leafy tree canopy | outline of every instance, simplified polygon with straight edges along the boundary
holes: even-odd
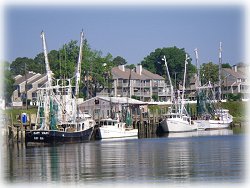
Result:
[[[223,65],[222,63],[222,68],[231,68],[231,65],[228,63],[224,63]]]
[[[13,87],[15,80],[14,81],[13,76],[10,70],[10,64],[8,62],[4,62],[4,70],[3,68],[4,72],[4,93],[3,91],[4,97],[7,103],[10,102],[11,102],[11,97],[14,90],[14,85]]]
[[[25,69],[29,71],[36,71],[36,65],[34,60],[30,58],[24,57],[23,58],[19,57],[17,58],[11,63],[10,67],[10,71],[11,71],[13,75],[19,75],[17,74],[24,75],[25,73]]]
[[[175,47],[162,48],[158,48],[153,52],[152,52],[146,57],[144,59],[141,63],[143,67],[144,68],[154,73],[162,76],[166,78],[167,78],[167,76],[166,67],[164,62],[162,59],[164,55],[165,55],[170,75],[171,79],[172,79],[177,82],[175,83],[176,85],[177,86],[182,83],[185,63],[186,53],[184,48],[178,48],[174,46]],[[193,75],[195,72],[195,66],[191,64],[191,58],[187,61],[189,62],[187,66],[187,80],[189,80],[189,77]]]
[[[113,61],[113,65],[116,66],[123,65],[127,64],[127,61],[123,58],[124,57],[118,56],[114,58]]]
[[[202,85],[205,84],[206,84],[210,81],[213,84],[217,82],[218,82],[219,67],[218,64],[215,64],[211,62],[207,63],[205,63],[201,65],[200,72],[201,81]]]
[[[128,65],[124,66],[129,69],[133,69],[137,67],[133,64]]]

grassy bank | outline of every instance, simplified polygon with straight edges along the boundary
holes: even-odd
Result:
[[[13,108],[7,109],[1,112],[5,115],[5,116],[11,118],[12,116],[13,122],[13,123],[17,123],[17,118],[16,118],[17,116],[22,114],[23,113],[32,114],[36,114],[37,112],[37,108],[35,107],[31,107],[26,110],[27,109],[19,109]]]

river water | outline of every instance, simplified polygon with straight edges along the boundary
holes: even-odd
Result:
[[[137,139],[124,139],[93,141],[85,143],[63,144],[57,146],[41,147],[26,147],[20,144],[16,144],[12,146],[4,146],[2,157],[3,169],[3,180],[5,184],[16,185],[20,183],[53,184],[61,183],[62,184],[110,185],[129,184],[152,184],[156,185],[192,183],[202,184],[213,183],[245,183],[245,171],[246,162],[245,155],[245,141],[246,135],[242,134],[234,134],[232,130],[225,130],[203,131],[188,133],[183,133],[167,134],[160,137]]]

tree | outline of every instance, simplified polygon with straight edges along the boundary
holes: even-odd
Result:
[[[50,66],[55,78],[72,78],[74,75],[76,67],[77,61],[78,61],[79,47],[77,44],[77,41],[74,41],[72,40],[68,43],[63,45],[63,46],[59,51],[53,50],[48,54],[49,62],[50,62]]]
[[[133,69],[137,67],[133,64],[129,64],[129,65],[124,66],[129,69]]]
[[[184,48],[180,49],[174,46],[175,47],[161,48],[163,49],[158,48],[153,52],[152,52],[146,57],[144,59],[141,63],[143,67],[144,68],[154,73],[162,76],[167,79],[167,74],[165,64],[163,60],[162,59],[164,55],[165,55],[167,62],[170,75],[171,79],[175,79],[173,80],[177,82],[171,82],[173,83],[177,86],[182,83],[183,79],[184,70],[186,53]],[[187,66],[187,81],[195,72],[195,66],[190,63],[191,59],[187,60],[189,62]]]
[[[231,65],[228,63],[224,63],[223,65],[222,63],[222,68],[231,68]]]
[[[93,50],[90,47],[90,46],[85,39],[83,50],[83,60],[82,69],[83,89],[85,96],[85,97],[89,98],[95,96],[97,92],[101,91],[104,87],[109,88],[109,84],[111,84],[110,80],[112,75],[111,74],[111,68],[115,66],[113,63],[112,55],[108,53],[107,55],[103,57],[101,51]]]
[[[206,84],[210,81],[213,84],[217,82],[218,82],[219,68],[220,67],[216,64],[214,64],[211,62],[207,63],[202,64],[200,69],[201,81],[202,84]]]
[[[114,58],[113,61],[112,60],[114,66],[124,65],[128,63],[127,62],[123,57],[120,56],[118,56]]]
[[[10,66],[10,70],[13,75],[19,75],[17,74],[24,75],[25,73],[25,68],[26,70],[27,71],[36,71],[37,69],[36,70],[36,65],[34,60],[26,57],[20,58],[22,57],[19,57],[17,58],[12,62]]]
[[[46,70],[45,69],[45,62],[44,53],[39,53],[39,55],[38,53],[34,59],[34,61],[37,66],[36,72],[35,70],[34,72],[43,74],[43,72],[44,74]]]
[[[10,64],[8,62],[4,62],[4,97],[7,103],[10,102],[11,102],[11,97],[13,93],[14,89],[14,85],[15,79],[14,81],[13,76],[10,70]]]

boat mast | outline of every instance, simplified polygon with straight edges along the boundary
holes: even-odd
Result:
[[[198,49],[196,48],[194,49],[196,61],[197,75],[196,88],[199,88],[201,86],[200,75],[200,67],[198,55]]]
[[[50,69],[48,58],[47,52],[46,41],[44,32],[42,30],[41,35],[43,46],[45,61],[46,68],[46,72],[48,80],[48,85],[49,89],[51,89],[52,83],[52,71]]]
[[[76,70],[76,74],[75,83],[76,81],[75,85],[76,83],[75,92],[75,96],[78,96],[79,94],[79,85],[80,83],[81,69],[82,53],[83,41],[83,30],[80,34],[80,46],[78,60]]]
[[[185,88],[186,74],[186,67],[188,63],[188,61],[187,61],[189,58],[187,54],[186,53],[185,64],[184,74],[183,85],[182,95],[181,104],[181,115],[183,113],[184,103],[184,94]]]
[[[165,55],[164,54],[163,59],[165,63],[167,74],[170,84],[170,86],[171,98],[170,99],[172,103],[173,101],[173,87],[169,72],[167,63]]]
[[[47,84],[48,89],[45,89],[45,93],[46,93],[43,99],[40,100],[44,101],[44,104],[42,104],[44,107],[44,118],[43,122],[44,122],[45,129],[48,129],[50,120],[51,100],[50,96],[52,95],[52,72],[49,65],[47,50],[45,35],[45,34],[42,30],[41,35],[42,40],[44,55],[45,59],[46,73],[48,81]],[[40,102],[41,104],[41,101]]]
[[[221,76],[222,62],[222,42],[220,42],[219,53],[219,93],[218,100],[221,101]]]

